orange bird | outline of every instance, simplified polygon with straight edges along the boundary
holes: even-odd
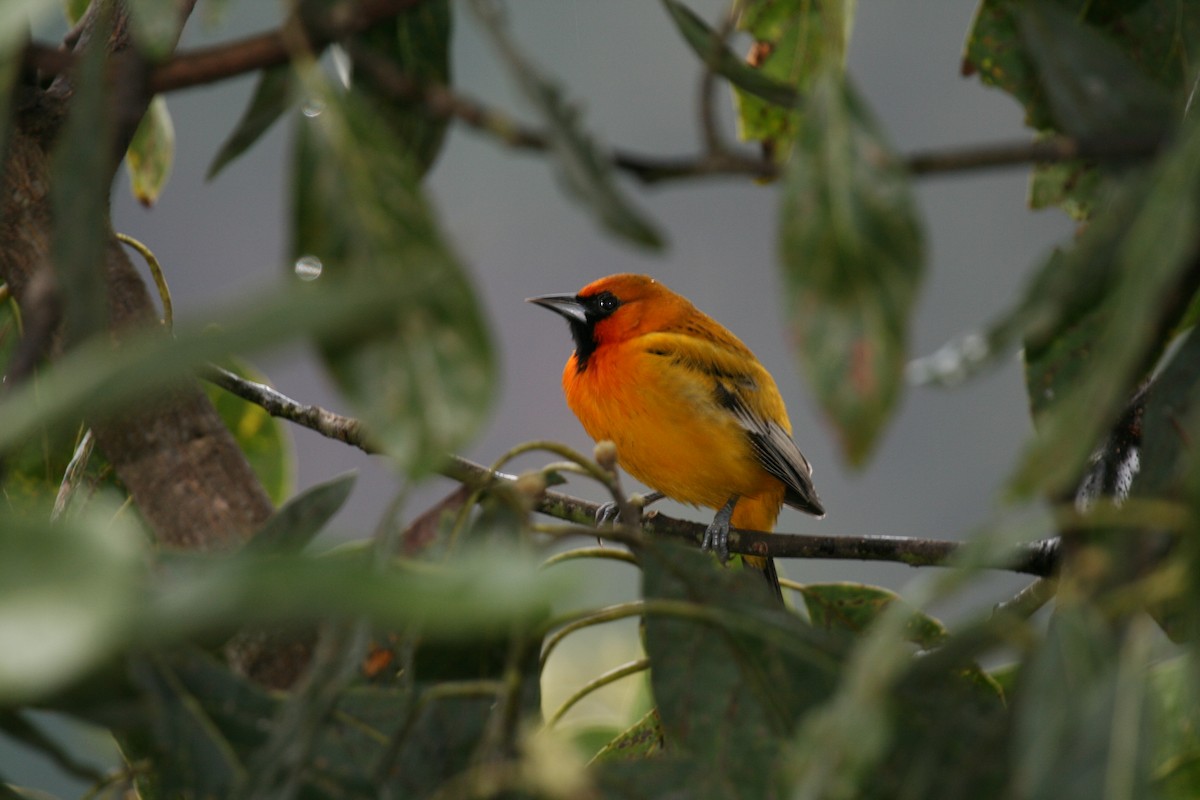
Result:
[[[681,296],[646,275],[618,274],[597,280],[574,294],[547,295],[528,299],[565,317],[576,346],[561,377],[567,402],[592,439],[614,441],[622,468],[664,497],[718,510],[705,535],[704,546],[727,560],[729,527],[771,531],[784,503],[819,517],[825,513],[811,480],[812,468],[792,439],[790,421],[773,377],[737,337]],[[774,563],[769,558],[743,557],[746,562],[763,571],[777,596],[782,598]]]

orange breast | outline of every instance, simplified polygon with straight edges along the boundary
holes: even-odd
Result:
[[[648,352],[635,340],[604,346],[592,354],[584,371],[578,371],[573,356],[564,370],[563,384],[568,404],[593,439],[614,441],[621,466],[641,482],[677,501],[718,509],[734,494],[741,496],[732,521],[735,527],[770,530],[782,505],[785,486],[757,463],[746,433],[733,416],[716,404],[710,389],[663,358]]]

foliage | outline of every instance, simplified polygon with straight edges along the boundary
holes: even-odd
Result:
[[[139,402],[206,366],[297,338],[315,343],[334,382],[407,487],[437,471],[482,426],[497,387],[497,355],[470,271],[446,240],[421,180],[437,158],[452,116],[544,153],[569,197],[611,235],[653,251],[665,241],[616,176],[623,162],[589,130],[566,90],[524,54],[493,2],[468,3],[542,128],[523,134],[466,102],[447,103],[455,5],[429,0],[339,42],[356,68],[349,88],[329,80],[312,53],[292,41],[291,61],[262,68],[254,95],[209,170],[229,169],[279,118],[293,121],[291,247],[304,277],[220,315],[215,329],[179,327],[172,338],[146,334],[114,352],[107,342],[102,269],[109,188],[105,151],[119,124],[108,56],[95,47],[86,57],[52,157],[52,205],[61,224],[50,246],[62,292],[66,351],[4,391],[0,443],[4,459],[0,532],[0,731],[113,798],[131,788],[149,798],[561,797],[1032,798],[1182,798],[1200,795],[1196,644],[1200,559],[1194,534],[1200,514],[1200,340],[1191,335],[1200,281],[1200,125],[1188,106],[1200,37],[1200,8],[1173,0],[982,0],[965,42],[965,65],[1023,105],[1032,135],[1087,144],[1138,143],[1138,159],[1083,158],[1036,167],[1030,191],[1035,206],[1062,205],[1087,225],[1034,270],[1024,297],[947,352],[953,369],[911,368],[908,374],[957,382],[1022,344],[1034,434],[1009,482],[1004,515],[1034,498],[1049,502],[1064,554],[1050,623],[1010,608],[979,611],[948,627],[923,610],[953,597],[1020,537],[1004,524],[973,533],[954,570],[917,582],[904,596],[856,583],[802,585],[794,607],[776,608],[759,580],[676,543],[627,538],[642,581],[635,603],[552,615],[587,594],[544,560],[533,511],[564,473],[591,475],[623,502],[608,465],[548,445],[559,461],[515,479],[472,484],[405,525],[391,512],[371,539],[322,552],[313,542],[353,491],[347,476],[295,495],[287,426],[253,403],[209,391],[280,510],[239,553],[179,553],[156,547],[101,455],[91,453],[81,419]],[[741,138],[764,147],[763,159],[733,157],[718,141],[693,173],[741,168],[746,179],[777,176],[780,264],[786,314],[801,366],[849,463],[866,465],[902,395],[909,330],[926,257],[909,172],[844,71],[855,3],[755,0],[734,4],[742,13],[711,25],[682,0],[664,0],[663,11],[706,74],[732,83]],[[559,637],[595,623],[640,616],[651,706],[618,735],[562,734],[541,719],[540,668]],[[223,657],[254,632],[300,644],[308,671],[285,692],[254,684]],[[23,22],[52,4],[30,0],[0,8],[0,144],[32,87],[20,65]],[[169,113],[160,97],[126,154],[138,196],[150,204],[165,190],[173,151]],[[113,772],[78,763],[38,721],[46,710],[110,731],[124,760]],[[173,4],[129,0],[132,43],[147,63],[170,62],[178,30]],[[15,301],[0,305],[0,364],[15,371],[25,333]],[[737,30],[754,39],[745,61],[725,41]],[[332,4],[303,2],[292,26]]]

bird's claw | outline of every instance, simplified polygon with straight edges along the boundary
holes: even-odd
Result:
[[[608,501],[600,505],[597,509],[595,517],[597,527],[603,527],[617,523],[620,516],[620,509],[616,502]],[[627,502],[637,513],[639,520],[645,507],[662,499],[664,495],[660,492],[652,492],[645,495],[635,493],[629,496]]]
[[[721,525],[716,519],[706,529],[702,543],[702,549],[714,553],[723,564],[731,558],[728,547],[729,533],[729,524]]]
[[[601,504],[597,509],[595,515],[596,527],[605,527],[610,526],[616,523],[620,514],[619,506],[614,501],[610,501]]]

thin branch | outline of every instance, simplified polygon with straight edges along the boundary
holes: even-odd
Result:
[[[729,552],[770,557],[898,562],[914,567],[947,565],[963,548],[960,542],[888,536],[826,536],[731,529],[729,541]],[[244,379],[225,370],[210,366],[204,377],[243,399],[260,406],[273,416],[283,418],[373,454],[381,452],[368,443],[360,421],[328,411],[318,406],[302,404],[265,385]],[[994,568],[1041,576],[1055,574],[1060,556],[1057,538],[1023,545],[1013,549],[1011,557]],[[535,506],[535,510],[553,517],[582,524],[592,524],[600,505],[554,491],[546,491]],[[443,475],[475,489],[516,481],[518,477],[491,469],[457,456],[451,456],[441,471]],[[705,525],[652,512],[643,517],[642,530],[651,535],[666,536],[699,546],[704,537]],[[628,541],[629,535],[618,530],[595,529],[595,536]]]
[[[209,84],[289,62],[292,54],[285,28],[279,28],[221,44],[181,52],[151,71],[149,81],[150,91],[158,93]],[[423,0],[359,0],[355,3],[343,3],[319,17],[305,19],[305,30],[312,48],[319,51],[332,42],[362,32],[383,21],[419,4]],[[48,75],[58,75],[68,72],[77,60],[73,54],[44,44],[31,43],[25,51],[25,65]]]
[[[650,659],[642,658],[618,666],[598,676],[571,694],[547,720],[545,724],[545,728],[552,728],[561,720],[564,715],[580,701],[594,692],[628,676],[647,671],[650,667]]]
[[[903,159],[905,168],[916,177],[1040,163],[1050,164],[1076,160],[1116,161],[1148,157],[1164,144],[1161,139],[1150,137],[1087,141],[1062,136],[1033,141],[1008,142],[964,147],[916,151]],[[513,149],[537,152],[549,150],[547,135],[442,84],[419,81],[398,68],[394,62],[352,41],[344,44],[357,66],[369,75],[378,89],[396,101],[421,102],[434,118],[453,118],[475,130],[491,135]],[[660,157],[616,149],[610,152],[613,166],[646,184],[675,180],[721,176],[744,176],[767,181],[780,177],[782,167],[770,159],[757,158],[719,146],[703,155]]]
[[[545,132],[523,125],[508,115],[438,83],[423,83],[400,71],[393,63],[347,38],[422,1],[418,0],[362,0],[352,7],[343,6],[318,20],[305,22],[311,48],[318,51],[333,41],[343,41],[358,66],[369,72],[382,91],[397,100],[424,102],[428,113],[437,118],[452,118],[495,137],[514,149],[542,152],[549,148]],[[902,159],[905,167],[916,177],[1034,164],[1049,164],[1075,160],[1118,161],[1149,157],[1164,144],[1160,138],[1083,140],[1060,136],[1045,139],[915,151]],[[182,52],[149,72],[150,91],[163,92],[209,84],[287,62],[291,54],[283,28],[219,45]],[[722,148],[691,156],[657,156],[614,148],[609,155],[613,166],[645,184],[719,176],[772,180],[780,176],[780,166],[771,160]],[[34,42],[25,50],[26,65],[51,76],[64,73],[74,66],[76,55]]]
[[[1056,595],[1058,587],[1058,582],[1056,578],[1043,577],[1034,581],[1022,589],[1012,597],[995,605],[993,615],[1006,614],[1014,614],[1023,618],[1028,618],[1038,611]]]

